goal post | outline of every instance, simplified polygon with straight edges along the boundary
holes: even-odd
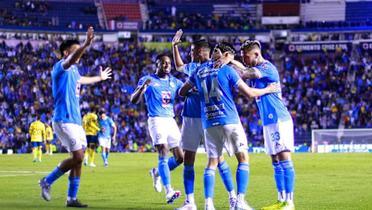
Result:
[[[339,152],[372,152],[372,128],[367,128],[365,129],[313,129],[311,138],[312,140],[312,152],[320,153]]]

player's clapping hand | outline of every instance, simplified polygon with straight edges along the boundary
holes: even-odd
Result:
[[[103,67],[102,66],[98,67],[100,68],[100,76],[101,80],[111,79],[112,69],[109,67],[108,67],[103,70]]]
[[[179,29],[176,33],[174,37],[173,36],[172,45],[174,46],[182,42],[180,41],[182,40],[180,40],[182,36],[183,32],[182,29]]]
[[[281,91],[281,88],[280,83],[272,83],[267,86],[268,90],[270,93],[279,92]]]
[[[90,26],[87,31],[86,35],[86,39],[84,43],[85,48],[86,47],[90,46],[94,39],[94,28],[91,26]]]

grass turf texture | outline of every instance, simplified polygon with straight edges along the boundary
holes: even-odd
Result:
[[[357,210],[372,209],[372,154],[294,154],[294,159],[296,174],[295,201],[297,210],[308,209],[353,209]],[[100,155],[96,156],[97,168],[84,167],[78,198],[89,205],[89,209],[134,209],[138,210],[145,209],[173,209],[182,205],[184,198],[182,175],[183,165],[171,173],[173,187],[182,191],[183,196],[171,205],[166,205],[164,192],[156,193],[152,186],[152,181],[148,173],[149,169],[157,164],[157,154],[115,154],[111,153],[109,158],[110,164],[108,168],[104,168]],[[48,202],[41,199],[38,184],[38,180],[43,176],[42,172],[50,172],[62,159],[67,158],[68,154],[55,154],[51,156],[43,156],[43,163],[32,163],[32,154],[24,155],[0,155],[0,181],[1,185],[0,198],[0,209],[36,209],[40,210],[47,209],[64,209],[67,189],[67,176],[65,175],[55,182],[52,188],[52,201]],[[249,189],[247,199],[252,207],[258,209],[274,202],[276,198],[272,169],[269,157],[263,154],[251,154]],[[203,172],[206,161],[206,155],[199,154],[195,166],[196,172],[195,197],[199,209],[204,209],[203,186]],[[228,209],[228,196],[217,171],[216,175],[215,202],[216,209]],[[235,178],[236,164],[236,159],[226,157]]]

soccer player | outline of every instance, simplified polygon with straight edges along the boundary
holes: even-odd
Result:
[[[137,88],[131,96],[131,103],[138,103],[143,96],[147,104],[148,118],[148,126],[150,135],[159,155],[158,162],[158,169],[154,168],[150,171],[150,175],[152,175],[154,183],[154,187],[157,192],[161,192],[161,186],[159,176],[165,188],[166,196],[166,203],[171,203],[181,195],[180,191],[174,190],[171,186],[170,172],[183,163],[183,153],[179,146],[181,135],[174,117],[174,102],[179,89],[182,85],[182,82],[171,75],[171,59],[166,55],[159,55],[156,59],[156,73],[150,75],[144,76],[139,80]],[[173,153],[173,157],[168,158],[169,149]]]
[[[234,103],[232,93],[232,87],[238,88],[240,92],[249,97],[254,97],[266,94],[277,90],[274,84],[264,89],[256,89],[250,88],[242,81],[237,73],[231,67],[227,65],[234,57],[235,51],[231,45],[227,43],[220,43],[214,48],[212,56],[213,63],[202,68],[198,68],[180,90],[179,94],[184,97],[193,87],[197,87],[201,99],[202,123],[204,129],[207,153],[209,159],[204,174],[205,210],[214,210],[213,197],[214,192],[215,172],[218,162],[218,157],[222,156],[222,152],[224,145],[230,156],[234,153],[238,161],[238,166],[236,174],[237,190],[238,194],[235,209],[252,209],[245,201],[245,195],[248,185],[249,175],[249,171],[247,139]]]
[[[194,180],[195,178],[194,165],[197,149],[201,142],[204,142],[204,133],[201,121],[201,116],[200,99],[199,94],[195,91],[190,91],[186,97],[182,114],[183,120],[181,135],[181,146],[184,151],[184,169],[183,173],[184,185],[186,195],[186,199],[182,207],[178,208],[178,210],[192,210],[197,209],[194,197]],[[187,64],[184,64],[180,55],[178,47],[182,34],[182,30],[178,30],[172,41],[173,57],[177,71],[182,72],[189,76],[200,67],[201,68],[211,64],[210,55],[210,48],[209,43],[205,40],[198,40],[191,45],[191,50],[190,54],[191,58],[191,62]],[[229,194],[229,199],[230,207],[233,208],[236,204],[236,194],[234,188],[231,172],[229,166],[222,156],[220,156],[218,166],[219,171],[225,187]]]
[[[95,157],[95,153],[98,143],[98,133],[100,129],[99,126],[98,121],[98,117],[94,112],[90,112],[83,116],[83,127],[85,131],[87,140],[88,148],[85,152],[84,157],[84,165],[88,165],[91,167],[96,167],[95,162],[94,164]],[[94,109],[93,107],[92,110]],[[89,165],[88,163],[89,160]]]
[[[31,124],[29,128],[29,132],[31,140],[33,157],[33,162],[41,162],[42,154],[42,144],[45,140],[45,126],[40,120],[40,116],[36,114],[35,117],[35,121],[31,123]]]
[[[274,204],[270,206],[262,208],[266,210],[273,209],[281,209],[290,210],[294,209],[293,195],[295,179],[295,173],[293,163],[291,159],[291,152],[294,148],[294,139],[293,122],[290,114],[282,101],[281,92],[272,93],[256,98],[256,102],[259,110],[260,116],[263,122],[263,130],[266,152],[271,155],[273,170],[274,168],[274,177],[278,193],[278,201]],[[270,62],[263,58],[261,52],[261,44],[257,41],[246,40],[241,47],[241,52],[244,62],[247,67],[241,70],[241,74],[244,79],[250,79],[251,86],[260,89],[265,87],[270,83],[274,82],[279,83],[280,79],[277,68]]]
[[[47,201],[51,200],[50,190],[53,183],[69,170],[69,180],[66,207],[88,207],[80,202],[77,198],[78,191],[80,182],[81,168],[84,154],[83,149],[86,145],[86,140],[85,133],[82,127],[82,122],[79,105],[80,85],[87,84],[91,84],[111,78],[111,69],[107,68],[103,71],[101,66],[99,76],[87,77],[79,75],[77,64],[85,51],[91,44],[94,38],[94,31],[93,27],[89,27],[86,36],[86,40],[82,46],[77,40],[66,40],[61,43],[59,49],[63,58],[53,66],[52,75],[52,90],[54,101],[53,129],[65,148],[71,153],[71,156],[63,161],[49,174],[40,180],[41,194],[42,198]]]
[[[45,131],[46,149],[46,154],[51,155],[53,154],[52,147],[53,135],[53,131],[51,126],[47,123],[45,123],[45,127],[46,127]]]
[[[112,140],[114,144],[116,144],[116,140],[117,128],[114,122],[111,118],[107,116],[105,110],[101,109],[99,112],[99,118],[100,116],[99,122],[100,132],[98,133],[98,137],[99,143],[102,148],[102,157],[104,162],[104,166],[107,167],[108,165],[108,159],[109,153],[111,146],[111,128],[113,128],[113,133]]]

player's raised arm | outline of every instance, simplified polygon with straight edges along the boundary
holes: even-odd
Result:
[[[93,27],[89,27],[86,34],[86,39],[83,45],[81,46],[74,52],[69,55],[68,56],[62,64],[63,68],[66,69],[67,69],[72,65],[76,63],[77,63],[82,56],[85,51],[91,44],[94,39],[94,31]],[[62,55],[63,57],[66,55]]]
[[[178,44],[181,43],[180,38],[181,38],[183,33],[182,29],[178,30],[173,38],[172,43],[173,59],[175,64],[176,70],[182,72],[183,66],[185,65],[180,55],[178,47]]]
[[[179,90],[178,94],[183,97],[187,96],[187,95],[189,92],[194,86],[190,81],[186,81],[188,82],[185,82],[181,88]]]
[[[131,103],[137,104],[139,102],[143,95],[146,90],[146,89],[151,82],[151,79],[148,78],[143,84],[137,87],[133,94],[132,94],[130,99]]]
[[[103,68],[104,67],[100,66],[100,75],[98,76],[89,77],[81,76],[79,82],[81,84],[90,84],[109,79],[111,79],[112,69],[109,67],[108,67],[103,70]]]
[[[279,92],[280,90],[280,84],[278,83],[273,83],[269,85],[265,88],[261,89],[253,88],[249,87],[244,81],[240,79],[238,82],[238,88],[241,93],[248,97],[256,97],[264,95],[270,93]]]

